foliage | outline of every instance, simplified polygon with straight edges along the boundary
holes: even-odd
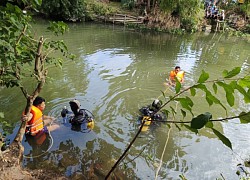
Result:
[[[4,113],[2,112],[0,112],[0,120],[2,118],[3,120],[4,116]]]
[[[48,74],[48,65],[53,64],[61,66],[63,59],[50,56],[52,52],[60,51],[65,58],[71,58],[75,57],[67,52],[67,47],[62,40],[52,41],[48,41],[41,36],[37,41],[31,33],[31,27],[29,23],[31,22],[31,17],[24,12],[18,7],[7,3],[5,7],[0,7],[0,60],[0,82],[2,86],[11,87],[16,86],[20,88],[26,99],[26,107],[24,113],[26,115],[30,113],[31,106],[35,98],[38,96],[44,85]],[[26,126],[27,116],[25,116],[22,122],[14,140],[10,146],[10,151],[13,152],[14,150],[19,153],[15,153],[16,158],[22,157],[23,149],[21,144]],[[62,22],[57,23],[53,22],[48,29],[54,31],[56,35],[63,33],[68,29],[66,24]],[[23,80],[26,78],[31,78],[35,87],[29,90],[24,87]]]
[[[42,12],[43,12],[48,15],[48,16],[57,20],[74,21],[79,21],[83,19],[85,15],[86,11],[86,2],[85,4],[84,0],[43,0],[41,8],[42,8]]]
[[[129,9],[133,9],[135,7],[136,1],[137,0],[121,0],[122,6],[125,8]]]
[[[171,112],[174,118],[179,114],[182,115],[182,120],[176,121],[171,121],[169,120],[161,122],[174,123],[179,130],[183,127],[197,134],[199,133],[199,130],[206,128],[210,130],[222,143],[231,149],[233,149],[231,141],[224,135],[216,129],[214,127],[214,122],[219,122],[226,121],[234,119],[239,118],[241,123],[250,123],[250,112],[242,112],[238,115],[233,117],[228,117],[228,110],[226,105],[221,102],[221,99],[217,98],[216,96],[219,90],[221,90],[225,92],[227,104],[231,107],[235,106],[234,105],[235,97],[236,92],[242,96],[245,103],[250,103],[250,75],[248,71],[247,74],[241,74],[241,67],[236,67],[230,71],[226,70],[223,70],[222,77],[215,80],[209,80],[209,74],[203,70],[197,82],[193,85],[184,89],[182,87],[180,83],[176,77],[175,94],[168,97],[162,92],[163,97],[166,102],[162,104],[158,111],[152,114],[151,117],[153,119],[154,114],[160,111],[166,115],[166,117],[170,117],[167,115]],[[212,119],[212,114],[209,112],[207,112],[196,115],[193,112],[193,107],[195,103],[193,102],[192,97],[194,97],[198,91],[204,92],[204,98],[209,106],[215,105],[219,105],[225,112],[226,117],[218,119]],[[122,155],[117,161],[107,175],[106,178],[113,172],[116,167],[122,160],[126,154],[129,150],[133,143],[139,135],[146,121],[142,121],[141,125],[137,133],[131,142]],[[177,112],[170,104],[174,102],[175,103],[179,102],[181,106]],[[188,112],[191,116],[191,120],[189,121],[184,121],[184,119],[190,118],[190,116],[187,116]],[[184,93],[190,91],[190,96],[184,96]],[[162,109],[167,106],[168,104],[168,109]],[[177,125],[177,124],[181,124],[181,127]],[[183,180],[185,178],[180,176]]]
[[[116,8],[109,6],[105,3],[98,2],[94,1],[88,1],[87,3],[87,7],[86,16],[87,18],[93,20],[97,14],[97,16],[108,16],[118,12],[118,10]]]
[[[249,74],[245,75],[245,76],[233,79],[236,76],[241,72],[241,67],[236,67],[230,71],[224,70],[222,74],[223,78],[222,79],[212,80],[209,81],[209,74],[203,70],[196,84],[190,87],[183,90],[178,86],[175,87],[176,95],[168,98],[172,98],[162,106],[164,106],[171,102],[171,101],[175,101],[180,102],[182,109],[181,108],[183,119],[186,117],[186,111],[190,112],[193,117],[188,128],[190,130],[194,130],[194,132],[198,133],[198,129],[207,128],[211,129],[214,134],[227,146],[232,149],[232,145],[229,139],[222,134],[220,132],[213,128],[213,122],[216,121],[230,120],[231,119],[239,118],[241,123],[249,123],[250,112],[242,112],[236,117],[227,117],[224,119],[216,120],[212,120],[212,114],[206,112],[195,117],[192,110],[194,103],[190,97],[182,98],[178,97],[186,91],[190,91],[191,97],[196,95],[197,91],[201,91],[205,93],[205,98],[209,106],[211,106],[215,104],[221,106],[225,111],[227,116],[228,113],[226,106],[216,96],[218,89],[224,90],[227,102],[230,107],[233,107],[235,103],[235,95],[236,91],[242,95],[245,103],[250,103],[250,78]],[[212,83],[212,90],[209,89],[209,85],[206,83]],[[177,114],[177,111],[172,113]]]
[[[27,36],[23,36],[21,42],[21,35],[25,33],[23,32],[30,33],[26,31],[28,27],[29,29],[29,24],[28,24],[31,20],[29,16],[25,15],[18,7],[8,4],[6,8],[1,7],[0,16],[1,16],[0,27],[0,57],[1,61],[0,68],[0,84],[8,87],[19,86],[20,84],[20,78],[24,75],[20,71],[20,66],[30,63],[34,59],[35,49],[31,47],[35,46],[35,42]]]
[[[0,6],[6,6],[7,3],[9,3],[13,5],[15,5],[21,8],[21,9],[25,9],[25,10],[29,9],[37,11],[37,10],[40,6],[42,2],[42,0],[1,0],[0,2]]]
[[[23,78],[33,76],[34,78],[34,73],[30,70],[29,66],[32,66],[37,54],[37,47],[38,41],[34,39],[31,35],[30,30],[31,26],[29,24],[31,21],[31,17],[23,13],[17,6],[13,6],[9,4],[5,7],[7,8],[1,7],[0,15],[2,19],[0,22],[0,57],[1,61],[0,66],[0,81],[1,85],[8,87],[18,86],[23,88],[22,80]],[[53,63],[58,64],[61,62],[57,59],[47,56],[50,51],[56,50],[67,51],[67,49],[63,41],[53,41],[51,42],[44,42],[44,48],[45,54],[47,58],[46,63],[49,63],[53,61]],[[67,30],[66,24],[59,22],[59,24],[51,23],[51,27],[47,29],[53,30],[57,34],[61,32],[62,33]]]
[[[188,1],[184,0],[177,1],[171,0],[160,0],[159,3],[162,10],[170,13],[174,16],[178,16],[181,20],[181,22],[182,28],[186,29],[188,31],[195,31],[199,28],[197,26],[201,21],[203,17],[204,12],[201,12],[203,8],[202,7],[202,1],[196,0],[192,0]]]
[[[241,11],[245,14],[247,15],[245,16],[250,16],[250,0],[245,0],[244,4],[240,6]]]
[[[74,1],[66,0],[52,0],[54,1],[47,0],[43,0],[42,7],[42,11],[50,17],[59,20],[73,21],[77,21],[86,20],[84,21],[94,20],[96,16],[107,16],[116,12],[118,11],[113,7],[109,6],[105,3],[97,2],[98,1],[78,0],[72,0]]]

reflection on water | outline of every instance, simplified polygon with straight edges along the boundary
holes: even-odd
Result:
[[[227,37],[223,35],[208,35],[198,34],[179,37],[166,34],[155,34],[130,32],[118,27],[93,24],[80,24],[71,26],[71,31],[63,37],[69,46],[69,49],[80,57],[75,61],[65,61],[62,69],[52,68],[49,75],[53,77],[45,86],[41,94],[46,100],[47,105],[44,113],[58,118],[55,121],[61,128],[51,133],[53,140],[49,139],[47,146],[36,153],[48,152],[36,159],[24,158],[24,165],[31,168],[45,167],[64,173],[68,176],[75,178],[98,178],[102,180],[123,152],[136,133],[138,128],[136,122],[140,107],[150,104],[157,97],[163,99],[161,91],[165,91],[167,96],[173,93],[163,84],[168,76],[168,72],[178,65],[186,71],[185,86],[195,83],[203,69],[210,74],[211,80],[219,77],[224,69],[231,69],[236,66],[242,66],[243,72],[249,72],[250,45],[242,39]],[[115,176],[126,179],[154,179],[162,156],[162,165],[158,175],[158,179],[177,179],[182,174],[189,179],[217,179],[222,174],[227,179],[238,179],[235,173],[237,164],[250,156],[249,144],[250,140],[248,134],[250,128],[246,125],[239,125],[235,122],[218,123],[214,126],[232,140],[234,152],[227,148],[209,131],[203,129],[198,136],[186,130],[181,131],[173,127],[167,144],[165,153],[163,154],[165,143],[169,129],[166,123],[150,127],[149,131],[141,134],[134,144],[126,157],[115,172]],[[70,125],[63,123],[60,113],[64,106],[69,107],[69,102],[73,99],[79,100],[82,108],[86,108],[95,115],[95,126],[92,131],[85,133],[78,131],[72,131]],[[1,96],[0,109],[5,112],[6,119],[11,121],[14,128],[2,127],[5,130],[17,131],[19,115],[24,107],[24,99],[18,89],[1,89]],[[209,111],[213,113],[213,118],[223,117],[226,113],[220,106],[210,107],[204,101],[200,92],[194,97],[195,103],[194,114]],[[249,105],[243,105],[240,98],[236,98],[237,107],[228,112],[233,115],[250,109]],[[31,147],[24,139],[25,155],[34,154],[38,147]],[[36,25],[38,34],[42,33],[45,26],[42,22]],[[225,96],[222,91],[219,95],[225,103]],[[7,136],[12,140],[14,134]]]

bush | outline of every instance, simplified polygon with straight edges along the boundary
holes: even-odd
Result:
[[[121,0],[121,2],[124,8],[130,9],[130,10],[134,8],[136,3],[136,1],[134,0]]]
[[[118,10],[112,7],[107,5],[106,3],[94,2],[89,2],[88,5],[87,10],[88,8],[88,12],[90,12],[90,11],[94,14],[100,16],[106,16],[116,13]]]
[[[42,12],[43,12],[51,18],[58,20],[74,21],[78,21],[82,20],[85,16],[86,9],[86,5],[84,1],[85,0],[43,0],[41,8],[42,8]]]

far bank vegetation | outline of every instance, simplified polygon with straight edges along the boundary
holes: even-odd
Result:
[[[141,29],[175,33],[190,32],[194,32],[203,30],[205,26],[211,24],[211,19],[206,18],[206,3],[213,3],[216,7],[219,13],[223,10],[225,13],[225,21],[228,29],[232,28],[245,33],[250,33],[249,17],[250,13],[250,0],[245,0],[243,4],[236,1],[230,0],[219,0],[215,1],[207,0],[202,1],[200,0],[181,0],[177,1],[173,0],[99,0],[56,0],[52,1],[48,0],[43,0],[41,12],[47,17],[65,21],[93,21],[102,20],[107,21],[108,19],[116,14],[132,15],[141,19],[142,23],[131,26]]]

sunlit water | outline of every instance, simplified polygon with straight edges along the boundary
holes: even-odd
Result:
[[[24,166],[32,168],[39,168],[43,167],[64,173],[70,177],[83,177],[87,178],[96,177],[102,180],[123,152],[138,130],[136,122],[138,115],[138,109],[151,103],[156,98],[163,99],[161,91],[165,92],[167,96],[174,93],[164,84],[169,72],[178,64],[186,73],[185,86],[191,85],[197,81],[202,70],[209,72],[211,80],[220,77],[224,69],[230,70],[236,66],[241,66],[243,74],[249,72],[250,54],[250,43],[242,39],[219,34],[198,34],[182,36],[174,36],[166,34],[138,33],[123,28],[110,25],[86,24],[70,25],[70,31],[63,38],[71,51],[79,57],[74,61],[65,61],[62,68],[51,68],[49,74],[52,78],[45,86],[41,94],[47,101],[45,113],[58,118],[54,122],[60,125],[59,129],[51,133],[51,137],[46,140],[42,146],[30,146],[24,137],[23,143],[25,150]],[[239,178],[236,174],[237,164],[241,163],[250,158],[250,138],[249,134],[250,128],[248,124],[240,124],[238,119],[228,122],[215,124],[215,128],[222,132],[231,140],[233,147],[233,152],[221,142],[208,130],[203,130],[197,135],[184,129],[180,131],[172,125],[166,145],[169,129],[166,124],[160,124],[150,127],[150,130],[141,134],[134,144],[126,157],[115,172],[117,177],[128,179],[155,179],[155,175],[159,166],[157,179],[178,179],[182,173],[187,179],[214,179],[223,177],[228,180]],[[1,89],[1,96],[0,109],[5,112],[6,120],[10,121],[15,128],[2,126],[4,130],[11,134],[7,137],[12,140],[19,124],[19,118],[25,106],[25,100],[19,89]],[[69,108],[69,101],[75,99],[80,100],[82,108],[86,108],[95,115],[95,126],[92,131],[72,131],[69,123],[63,123],[60,112],[65,105]],[[225,117],[225,112],[219,105],[209,108],[202,93],[198,93],[194,98],[195,104],[194,111],[196,115],[208,111],[213,113],[213,118]],[[245,105],[242,99],[236,98],[236,107],[229,109],[229,115],[236,115],[242,111],[250,111],[250,105]],[[41,22],[35,26],[37,34],[48,34],[45,30],[46,23]],[[223,91],[218,94],[224,103],[225,95]],[[180,105],[172,104],[174,108],[180,109]]]

